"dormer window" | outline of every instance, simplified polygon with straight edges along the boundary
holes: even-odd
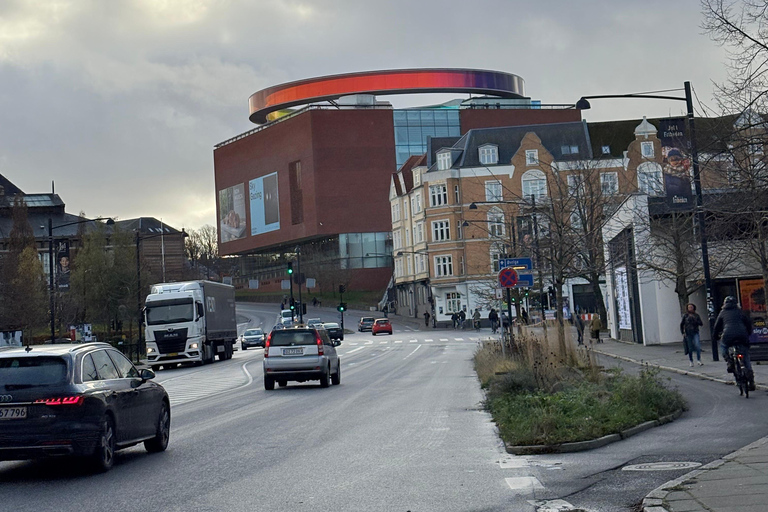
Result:
[[[526,161],[526,165],[533,166],[538,165],[539,161],[538,156],[538,150],[533,149],[535,150],[527,150],[525,151]]]
[[[413,183],[414,187],[417,187],[421,185],[421,171],[419,170],[414,170],[413,173]]]
[[[451,151],[444,151],[437,154],[437,166],[438,170],[448,170],[451,166]]]
[[[643,158],[647,158],[649,159],[654,158],[654,147],[653,142],[649,141],[642,141],[641,144],[641,154]]]
[[[482,165],[494,165],[498,163],[498,147],[495,145],[484,145],[479,148],[479,160]]]

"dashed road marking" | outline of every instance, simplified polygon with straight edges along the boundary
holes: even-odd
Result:
[[[381,341],[379,344],[381,345],[386,344],[388,344],[388,341]]]
[[[368,341],[363,345],[371,345],[374,343],[372,342],[374,341],[370,340]]]
[[[415,339],[411,339],[413,340],[409,340],[409,343],[416,343],[419,341]]]
[[[464,338],[454,338],[455,341],[464,341]]]
[[[404,342],[401,340],[396,340],[398,341],[394,341],[394,343],[399,344]]]
[[[423,341],[427,342],[431,342],[434,340],[432,339],[426,339]]]
[[[444,342],[450,341],[446,338],[440,338],[439,341]]]

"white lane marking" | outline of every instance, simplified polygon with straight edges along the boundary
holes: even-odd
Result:
[[[372,342],[374,341],[370,340],[368,341],[363,345],[371,345],[374,343]]]
[[[396,340],[398,341],[394,341],[394,343],[399,344],[404,342],[401,340]]]
[[[427,342],[431,342],[434,340],[432,339],[426,339],[423,341]]]
[[[381,345],[386,344],[388,344],[388,341],[381,341],[379,344]]]
[[[418,345],[412,352],[407,355],[404,359],[405,360],[407,359],[422,347],[424,345]]]
[[[424,341],[428,343],[430,342],[434,342],[433,341],[432,339],[428,339]]]
[[[506,483],[515,494],[531,494],[538,490],[543,490],[544,488],[540,481],[536,477],[525,476],[523,477],[515,477],[505,478]]]
[[[474,337],[470,337],[472,338],[468,338],[472,341],[479,341],[479,338]]]
[[[411,339],[413,340],[409,340],[409,343],[416,343],[419,341],[415,339]]]
[[[454,338],[455,341],[464,341],[464,338]]]
[[[450,341],[446,338],[440,338],[439,341],[444,342]]]
[[[362,350],[366,347],[358,347],[358,348],[351,350],[342,354],[343,355],[347,355],[351,354],[360,350]]]
[[[357,343],[347,343],[351,346],[356,346],[359,344]]]

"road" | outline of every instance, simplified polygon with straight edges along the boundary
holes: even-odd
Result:
[[[83,465],[68,460],[0,463],[0,509],[20,511],[143,510],[172,511],[292,511],[337,510],[364,511],[534,511],[536,500],[553,500],[594,511],[630,510],[648,491],[685,471],[629,472],[620,468],[639,462],[678,461],[707,462],[767,434],[764,416],[765,393],[747,401],[734,399],[733,388],[679,376],[670,377],[691,401],[691,410],[676,422],[592,452],[562,455],[515,457],[505,453],[490,418],[481,408],[482,394],[470,362],[478,340],[489,333],[469,331],[415,331],[412,326],[396,322],[394,335],[349,334],[338,350],[342,359],[342,384],[325,389],[314,383],[296,384],[266,392],[262,382],[262,349],[236,352],[234,359],[204,367],[158,371],[157,380],[167,388],[172,401],[172,435],[168,452],[149,456],[139,446],[121,452],[111,473],[91,476]],[[257,305],[238,306],[244,327],[273,323],[278,309]],[[336,312],[325,312],[320,318],[334,320]]]

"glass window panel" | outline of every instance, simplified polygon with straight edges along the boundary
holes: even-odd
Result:
[[[420,126],[421,122],[420,111],[416,110],[407,111],[407,120],[409,126]]]
[[[348,239],[347,234],[339,234],[339,254],[340,258],[344,259],[348,257]]]
[[[448,111],[444,110],[435,110],[434,113],[434,121],[436,125],[448,125]]]
[[[408,144],[408,131],[407,127],[395,127],[395,138],[396,144]]]
[[[448,137],[449,135],[449,127],[447,126],[436,126],[435,129],[435,136],[438,137]]]
[[[349,256],[353,258],[358,257],[362,257],[363,253],[362,241],[360,233],[349,233],[348,236],[348,250]]]
[[[455,137],[453,136],[457,137],[461,135],[460,128],[459,126],[449,126],[449,136]]]
[[[447,112],[448,124],[451,125],[458,125],[460,124],[459,117],[459,111],[457,110],[448,110]]]
[[[430,124],[430,125],[434,124],[434,111],[430,110],[424,110],[422,111],[421,112],[421,123],[424,124]]]
[[[425,153],[427,148],[423,145],[412,145],[410,146],[409,147],[409,151],[411,155],[420,155]]]
[[[430,136],[434,137],[436,133],[435,127],[431,125],[427,126],[422,126],[422,136],[425,143],[426,141],[426,137]]]
[[[421,127],[419,126],[409,126],[408,131],[409,135],[409,139],[408,141],[410,145],[417,144],[421,144],[422,140]]]
[[[356,269],[361,268],[363,268],[363,258],[359,257],[355,257],[357,258],[349,258],[348,263],[348,268]]]
[[[363,233],[362,236],[363,251],[363,255],[370,255],[372,256],[376,254],[376,239],[374,233]]]
[[[410,156],[410,152],[408,146],[396,146],[396,159],[398,167],[404,163],[408,158]]]
[[[407,120],[406,113],[405,111],[401,111],[395,110],[394,113],[394,122],[395,126],[401,126],[406,125]]]

